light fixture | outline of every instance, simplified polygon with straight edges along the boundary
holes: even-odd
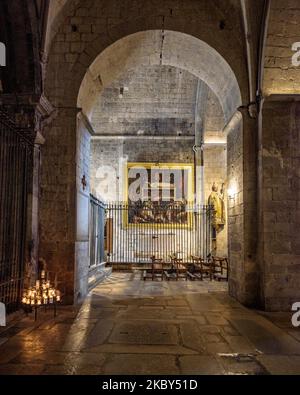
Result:
[[[230,200],[235,199],[235,198],[237,194],[237,188],[235,184],[233,184],[228,188],[227,193]]]

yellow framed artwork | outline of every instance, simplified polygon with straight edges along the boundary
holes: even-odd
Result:
[[[193,204],[194,192],[194,168],[193,164],[167,163],[129,162],[125,167],[125,178],[124,199],[128,208],[124,215],[124,224],[127,226],[144,226],[181,227],[191,227],[192,215],[188,208]]]

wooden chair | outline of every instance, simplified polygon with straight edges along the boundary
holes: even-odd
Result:
[[[228,281],[229,277],[229,263],[227,258],[225,257],[213,257],[214,274],[214,278],[219,281],[226,280],[224,281]]]
[[[155,258],[154,255],[152,258],[151,256],[152,266],[152,280],[153,282],[155,278],[161,278],[161,280],[163,280],[164,272],[164,265],[165,267],[164,260],[162,259]]]
[[[187,282],[188,277],[187,272],[187,268],[185,264],[183,263],[183,259],[179,259],[175,258],[173,261],[173,270],[175,270],[176,277],[176,281],[178,281],[179,278],[184,278]]]
[[[214,272],[213,261],[208,260],[204,260],[203,258],[196,256],[192,256],[192,261],[193,263],[191,269],[190,267],[189,275],[192,279],[193,276],[194,278],[202,281],[204,277],[204,275],[209,276],[209,277],[212,282]]]
[[[184,278],[187,280],[188,278],[186,265],[183,264],[183,259],[176,258],[175,256],[171,255],[170,256],[171,262],[171,266],[169,269],[164,271],[165,276],[168,281],[172,279],[178,281],[179,278]]]

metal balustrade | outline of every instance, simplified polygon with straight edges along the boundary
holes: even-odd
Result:
[[[212,253],[212,228],[211,223],[213,210],[211,206],[200,206],[193,204],[175,202],[152,202],[148,201],[133,204],[123,203],[110,203],[106,205],[105,233],[104,231],[106,261],[112,264],[133,264],[139,266],[150,263],[153,256],[168,261],[175,257],[187,263],[192,263],[192,256],[197,256],[205,258]]]
[[[30,179],[29,174],[32,174],[32,161],[33,145],[15,126],[1,110],[0,112],[0,302],[5,303],[8,314],[15,311],[19,308],[23,284],[25,261],[26,227],[27,213],[27,198]]]

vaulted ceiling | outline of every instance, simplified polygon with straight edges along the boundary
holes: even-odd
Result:
[[[174,67],[163,66],[150,66],[130,70],[104,90],[97,100],[93,109],[92,124],[96,133],[103,135],[134,135],[138,134],[149,135],[195,135],[195,106],[200,111],[197,101],[197,93],[199,81],[197,77],[188,72]],[[203,126],[206,133],[213,133],[222,131],[225,121],[221,105],[213,92],[208,88],[209,93],[200,105],[203,110]]]

